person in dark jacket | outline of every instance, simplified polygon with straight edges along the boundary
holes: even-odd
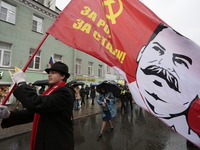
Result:
[[[21,71],[16,72],[18,73],[13,74],[13,79],[18,85],[13,94],[26,108],[26,110],[14,111],[9,111],[6,106],[0,105],[0,118],[3,119],[1,125],[2,128],[7,128],[12,126],[32,122],[33,120],[33,125],[31,139],[30,150],[56,150],[54,149],[62,150],[74,150],[74,140],[72,118],[73,114],[73,103],[75,98],[75,94],[73,90],[66,86],[66,81],[69,77],[68,68],[66,64],[60,62],[56,62],[52,67],[45,70],[48,73],[49,87],[42,95],[38,95],[34,91],[30,86],[26,84],[25,79],[26,79],[25,74]]]
[[[87,84],[85,88],[86,99],[88,100],[90,91],[90,88]]]
[[[126,107],[128,110],[128,102],[130,105],[131,111],[133,111],[133,99],[129,89],[128,87],[125,93],[125,96],[127,101],[127,105]]]
[[[126,94],[125,96],[126,93],[126,90],[124,86],[123,88],[122,86],[120,95],[121,105],[121,112],[125,111],[123,112],[126,113],[127,113],[127,106],[126,108],[127,104]],[[125,106],[125,104],[126,104],[126,105]]]
[[[83,105],[84,104],[85,106],[85,93],[86,93],[83,85],[82,84],[80,91],[81,101],[81,105]]]
[[[94,100],[96,96],[96,93],[95,86],[91,86],[90,89],[90,96],[92,100],[92,103],[90,104],[95,105]]]
[[[87,101],[89,97],[89,94],[90,88],[87,84],[85,88],[86,96]]]

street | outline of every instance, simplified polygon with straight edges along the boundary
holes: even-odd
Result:
[[[134,104],[134,108],[133,112],[129,112],[125,114],[121,113],[118,108],[117,116],[112,120],[114,125],[114,129],[111,133],[106,130],[110,127],[107,126],[101,138],[98,138],[97,135],[101,126],[101,115],[99,114],[94,115],[75,120],[74,123],[75,147],[75,150],[198,150],[198,148],[187,148],[186,144],[186,140],[178,134],[173,131],[159,120],[150,114],[140,108]],[[26,133],[21,135],[6,139],[0,141],[0,150],[29,150],[29,143],[30,133]]]

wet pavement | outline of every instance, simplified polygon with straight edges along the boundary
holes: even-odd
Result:
[[[114,125],[114,129],[112,132],[108,132],[109,127],[107,126],[101,138],[98,138],[97,135],[101,126],[102,116],[98,113],[100,112],[98,104],[94,105],[91,105],[89,100],[86,105],[81,107],[78,111],[74,111],[74,117],[75,119],[74,124],[75,146],[75,150],[200,150],[197,148],[187,148],[186,143],[186,139],[182,137],[176,133],[159,120],[145,111],[140,108],[134,103],[134,110],[127,113],[121,113],[118,108],[116,117],[112,121]],[[28,150],[29,148],[30,132],[24,134],[1,140],[0,141],[0,150]]]

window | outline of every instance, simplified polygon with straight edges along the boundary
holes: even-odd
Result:
[[[92,76],[93,74],[93,62],[88,62],[88,76]]]
[[[43,19],[35,15],[33,15],[33,19],[32,30],[40,33],[43,33]]]
[[[98,68],[98,77],[103,77],[103,65],[99,65]]]
[[[9,67],[11,62],[11,46],[13,45],[1,42],[0,43],[0,66],[7,67]]]
[[[10,23],[15,24],[16,12],[16,7],[7,3],[3,1],[1,1],[0,4],[1,8],[0,6],[0,19]]]
[[[110,66],[107,65],[107,74],[111,74],[111,71]]]
[[[41,51],[38,51],[37,53],[30,64],[28,68],[31,69],[40,69],[40,55]],[[29,54],[29,60],[32,55],[34,51],[34,49],[30,49]]]
[[[76,74],[79,75],[81,74],[81,60],[80,59],[76,59]]]
[[[62,62],[63,55],[62,57],[62,55],[54,54],[54,62]]]

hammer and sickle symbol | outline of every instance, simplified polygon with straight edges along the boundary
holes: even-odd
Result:
[[[112,24],[116,24],[116,18],[122,13],[123,9],[123,2],[122,4],[121,0],[118,0],[120,8],[119,6],[119,8],[118,12],[114,13],[112,8],[112,4],[117,2],[114,1],[116,0],[105,0],[103,3],[103,5],[107,5],[108,7],[109,14],[110,15],[106,14],[106,18],[111,20],[111,21]]]

